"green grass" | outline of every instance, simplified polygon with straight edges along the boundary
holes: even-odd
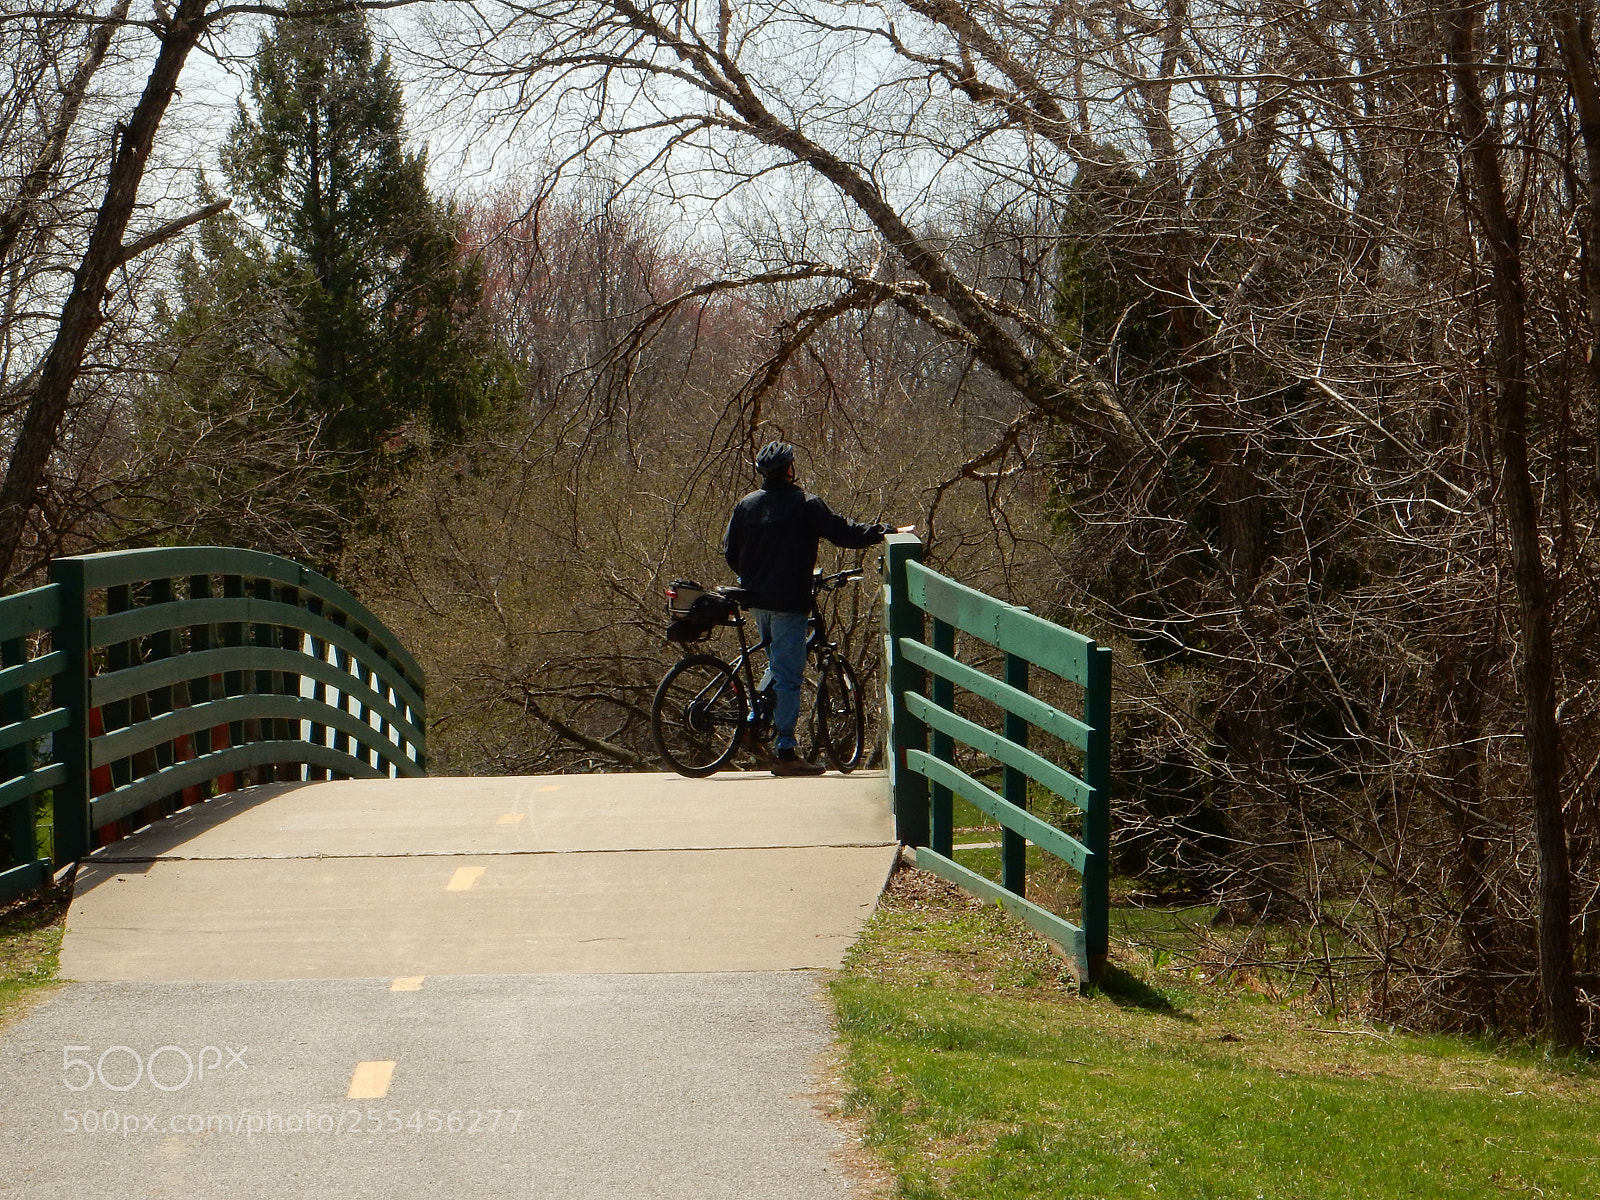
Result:
[[[1600,1192],[1600,1073],[1585,1063],[1547,1061],[1528,1047],[1501,1051],[1462,1039],[1410,1037],[1329,1022],[1314,1011],[1271,1000],[1246,988],[1191,985],[1127,956],[1105,988],[1081,996],[1064,980],[1060,960],[1022,928],[918,873],[903,873],[832,988],[848,1062],[844,1110],[859,1121],[865,1144],[886,1163],[904,1200],[971,1198],[1305,1198],[1471,1197],[1522,1194],[1590,1200]]]
[[[70,898],[70,888],[62,888],[0,909],[0,1026],[16,1015],[55,981],[64,919]]]

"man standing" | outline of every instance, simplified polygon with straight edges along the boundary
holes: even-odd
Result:
[[[808,618],[812,607],[812,585],[820,538],[846,549],[861,549],[880,543],[893,526],[853,522],[832,512],[821,498],[804,492],[795,482],[794,447],[785,441],[771,441],[761,449],[754,462],[764,481],[759,489],[743,497],[734,508],[725,535],[724,556],[748,594],[747,604],[765,641],[775,689],[776,757],[771,768],[774,776],[820,776],[826,768],[797,756],[795,730],[798,720]]]

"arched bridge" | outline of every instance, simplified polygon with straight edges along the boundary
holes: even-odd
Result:
[[[424,675],[411,654],[353,595],[319,574],[273,555],[227,548],[165,548],[59,559],[47,587],[0,600],[0,749],[10,776],[0,783],[0,823],[10,861],[0,860],[0,903],[42,884],[55,869],[81,864],[62,970],[75,979],[274,979],[594,970],[769,969],[835,965],[888,870],[884,849],[893,843],[881,778],[833,779],[800,794],[777,779],[730,776],[709,785],[656,775],[538,779],[426,779]],[[831,910],[835,890],[843,903],[800,954],[716,914],[766,911],[768,929],[784,926],[786,909]],[[797,890],[781,857],[827,850]],[[758,857],[713,879],[702,856],[726,851]],[[436,889],[464,893],[449,902],[461,925],[438,926]],[[50,817],[53,857],[38,853],[40,816]],[[651,851],[650,870],[614,857]]]
[[[915,538],[893,537],[885,558],[890,772],[802,779],[731,773],[704,780],[644,774],[503,779],[428,778],[424,678],[412,656],[352,595],[312,571],[266,554],[215,548],[145,550],[58,560],[47,587],[0,600],[0,904],[79,864],[60,972],[74,983],[0,1039],[0,1197],[373,1195],[807,1197],[847,1200],[853,1184],[836,1157],[844,1141],[808,1100],[830,1035],[814,972],[839,966],[900,852],[1006,907],[1057,941],[1084,975],[1104,956],[1109,661],[1094,643],[924,568]],[[998,881],[957,862],[952,808],[959,797],[1004,830]],[[1030,854],[1054,853],[1083,875],[1083,902],[1055,912],[1025,897]]]
[[[353,595],[315,572],[274,555],[236,549],[186,546],[57,559],[48,585],[0,601],[0,904],[41,886],[50,874],[133,831],[240,785],[426,775],[425,682],[415,658]],[[1105,961],[1109,855],[1110,652],[1084,636],[951,580],[924,565],[916,537],[892,534],[885,557],[886,733],[897,838],[918,851],[918,863],[998,902],[1059,944],[1085,978]],[[957,863],[950,831],[957,796],[1002,827],[1002,869],[996,882]],[[1070,864],[1083,878],[1077,923],[1026,899],[1028,845]],[[50,814],[50,855],[40,854],[40,811]],[[1068,712],[1059,707],[1061,684],[1076,698]],[[999,792],[981,780],[987,770],[1000,773]],[[1037,815],[1035,797],[1047,798],[1050,812]],[[958,634],[966,642],[966,662],[955,653]],[[1039,753],[1041,734],[1057,752]],[[1041,667],[1052,687],[1036,688]]]

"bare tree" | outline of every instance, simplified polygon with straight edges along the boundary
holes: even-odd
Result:
[[[185,59],[208,26],[209,0],[181,0],[168,20],[157,20],[159,47],[142,95],[126,122],[118,122],[112,135],[104,193],[47,348],[22,385],[26,401],[0,493],[0,579],[11,570],[92,338],[105,322],[105,295],[113,273],[138,255],[225,206],[221,203],[167,222],[126,242],[126,234],[159,125],[175,92]],[[119,26],[125,25],[129,5],[119,1],[107,16],[68,11],[55,24],[89,32],[75,67],[55,103],[48,130],[34,164],[7,205],[1,247],[14,251],[29,225],[37,222],[42,194],[54,183],[59,185],[67,147],[88,90]]]
[[[1458,6],[1449,12],[1450,48],[1456,119],[1471,172],[1470,187],[1490,266],[1489,288],[1495,317],[1492,351],[1496,440],[1500,458],[1499,482],[1520,606],[1524,732],[1539,854],[1539,953],[1543,1000],[1550,1031],[1562,1046],[1580,1045],[1584,1033],[1572,981],[1570,873],[1563,810],[1562,755],[1558,722],[1550,595],[1541,540],[1541,519],[1530,469],[1528,429],[1529,391],[1526,288],[1521,257],[1521,231],[1508,202],[1499,148],[1478,74],[1482,65],[1477,47],[1479,17],[1476,10]]]

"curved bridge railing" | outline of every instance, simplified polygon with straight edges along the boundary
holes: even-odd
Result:
[[[425,770],[424,678],[420,666],[383,624],[342,587],[297,563],[265,553],[228,548],[189,547],[128,551],[56,560],[47,587],[0,599],[0,897],[0,904],[42,884],[50,871],[172,811],[242,786],[278,781],[421,775]],[[40,816],[49,819],[54,853],[41,853]]]

